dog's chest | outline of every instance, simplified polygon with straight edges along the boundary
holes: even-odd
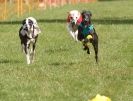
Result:
[[[72,29],[74,32],[77,31],[78,27],[77,25],[71,25]]]
[[[26,35],[28,38],[33,39],[38,35],[37,31],[36,30],[32,31],[27,31],[29,30],[22,29],[20,32],[21,35],[24,36]],[[32,41],[33,41],[33,40],[32,39]]]
[[[33,38],[29,39],[28,38],[27,44],[31,44],[35,43],[35,39]]]

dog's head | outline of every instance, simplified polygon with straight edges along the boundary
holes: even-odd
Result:
[[[69,12],[68,13],[68,20],[67,18],[68,22],[69,22],[73,25],[76,25],[81,15],[79,11],[77,10],[73,10]]]
[[[32,19],[26,18],[27,19],[23,20],[22,25],[23,23],[23,28],[27,31],[29,32],[34,30],[34,21]]]
[[[32,20],[30,19],[26,19],[26,23],[25,26],[27,27],[28,31],[33,31],[34,29],[34,25]]]
[[[81,13],[82,17],[82,21],[84,25],[92,24],[91,23],[91,19],[92,13],[89,11],[84,11]]]
[[[36,33],[34,33],[35,31],[35,23],[34,19],[31,18],[33,17],[29,17],[27,18],[22,21],[23,27],[23,28],[26,32],[27,36],[30,38],[32,38],[32,35]]]
[[[37,34],[41,33],[41,31],[37,23],[36,19],[32,17],[29,17],[25,19],[22,21],[22,26],[24,31],[25,30],[27,35],[31,38],[31,34],[34,34],[34,36],[39,35]]]

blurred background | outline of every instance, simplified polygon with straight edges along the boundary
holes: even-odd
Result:
[[[48,8],[52,8],[62,6],[66,4],[75,4],[83,2],[82,3],[94,2],[98,0],[0,0],[0,21],[3,21],[13,16],[17,16],[18,17],[22,16],[25,13],[29,13],[29,15],[31,11],[35,9],[39,9],[42,10],[40,9],[44,10]]]

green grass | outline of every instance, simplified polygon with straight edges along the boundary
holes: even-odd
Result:
[[[132,101],[133,97],[133,32],[133,6],[132,8],[133,2],[132,0],[128,1],[114,1],[106,2],[108,1],[85,4],[70,5],[66,5],[62,7],[52,9],[42,10],[35,10],[30,14],[32,15],[26,14],[20,18],[13,17],[7,21],[0,24],[0,89],[0,101],[87,101],[92,98],[98,93],[103,95],[108,96],[114,101]],[[99,36],[99,64],[96,64],[95,62],[93,49],[91,48],[92,53],[89,57],[82,49],[82,45],[79,41],[78,43],[74,42],[70,35],[68,33],[66,27],[66,20],[67,12],[73,9],[77,9],[81,11],[84,9],[93,11],[92,21]],[[18,31],[21,25],[21,20],[28,16],[32,16],[36,18],[41,29],[42,33],[40,34],[36,49],[36,59],[34,64],[28,65],[26,64],[26,60],[24,55],[21,51],[20,42],[18,35]]]

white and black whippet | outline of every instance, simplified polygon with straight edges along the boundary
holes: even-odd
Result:
[[[21,44],[22,48],[26,55],[27,63],[28,64],[29,64],[33,63],[34,59],[35,51],[35,47],[37,40],[39,32],[40,34],[41,32],[41,31],[37,23],[36,19],[32,17],[29,17],[27,18],[22,21],[22,25],[19,31],[19,35],[21,42]]]

